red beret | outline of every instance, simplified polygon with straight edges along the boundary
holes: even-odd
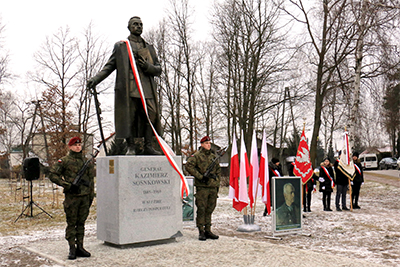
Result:
[[[200,141],[200,143],[206,142],[207,141],[211,141],[210,137],[208,136],[204,136]]]
[[[71,146],[75,144],[76,143],[81,143],[81,138],[77,137],[73,137],[73,139],[72,137],[68,143],[68,146]]]

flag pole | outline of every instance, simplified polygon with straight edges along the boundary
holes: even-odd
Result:
[[[302,207],[304,211],[304,206],[305,186],[303,185],[305,185],[302,181]],[[305,122],[306,118],[303,118],[303,130],[301,131],[305,132]],[[300,139],[299,141],[299,142],[298,151],[299,149],[300,143]]]

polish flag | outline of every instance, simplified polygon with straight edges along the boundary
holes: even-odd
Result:
[[[240,172],[239,157],[237,147],[237,143],[235,135],[233,137],[231,153],[230,170],[229,191],[229,198],[233,200],[233,207],[238,210],[238,203],[239,185],[238,181],[239,181]]]
[[[230,197],[233,201],[232,205],[236,210],[241,211],[248,204],[239,201],[239,184],[240,170],[239,157],[237,147],[237,143],[236,138],[234,135],[233,139],[231,155],[230,174],[229,199]]]
[[[244,141],[243,129],[242,131],[241,138],[241,147],[240,164],[240,168],[239,189],[239,193],[238,200],[240,204],[240,209],[237,209],[240,211],[245,207],[248,205],[248,198],[247,183],[247,179],[250,175],[250,169],[248,161],[246,149]]]
[[[250,172],[249,187],[248,194],[249,192],[250,206],[252,208],[254,203],[257,196],[258,182],[258,175],[259,171],[258,156],[257,143],[256,134],[254,130],[253,133],[250,160]]]
[[[271,212],[270,188],[269,184],[270,184],[269,176],[268,163],[268,155],[266,137],[265,131],[263,131],[263,137],[262,142],[261,153],[259,169],[259,174],[260,184],[262,187],[262,202],[266,205],[268,216]]]

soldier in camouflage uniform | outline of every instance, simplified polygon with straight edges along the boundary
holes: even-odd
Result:
[[[199,240],[213,239],[217,239],[220,237],[211,232],[211,217],[216,205],[218,196],[218,192],[220,184],[220,172],[221,172],[219,164],[216,164],[208,178],[203,175],[216,156],[211,149],[211,140],[207,135],[200,140],[201,145],[200,149],[187,160],[186,167],[186,171],[196,178],[194,184],[196,187],[195,202],[197,209],[196,224],[199,230]]]
[[[67,223],[66,234],[65,236],[69,244],[69,252],[68,259],[76,259],[77,256],[82,257],[89,257],[92,255],[83,248],[84,230],[85,222],[89,214],[89,209],[94,197],[94,181],[93,164],[90,164],[82,178],[89,186],[86,186],[81,183],[80,185],[72,185],[72,183],[86,161],[82,154],[81,139],[78,137],[72,137],[68,144],[69,151],[67,155],[62,158],[51,168],[49,177],[52,182],[64,188],[65,199],[63,204]]]

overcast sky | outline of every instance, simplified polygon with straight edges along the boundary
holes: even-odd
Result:
[[[103,34],[104,39],[112,45],[117,41],[126,38],[129,34],[127,23],[131,16],[140,16],[144,24],[144,33],[149,29],[156,26],[161,19],[167,15],[165,10],[169,5],[169,0],[113,1],[106,2],[89,0],[71,0],[67,1],[47,0],[24,0],[20,1],[0,0],[0,16],[5,29],[2,34],[5,47],[9,50],[11,72],[24,78],[26,72],[35,66],[32,57],[44,42],[47,36],[54,34],[61,27],[69,26],[73,35],[79,35],[92,21],[95,33]],[[209,9],[213,0],[189,0],[195,11],[194,15],[196,36],[203,35],[207,29]]]

